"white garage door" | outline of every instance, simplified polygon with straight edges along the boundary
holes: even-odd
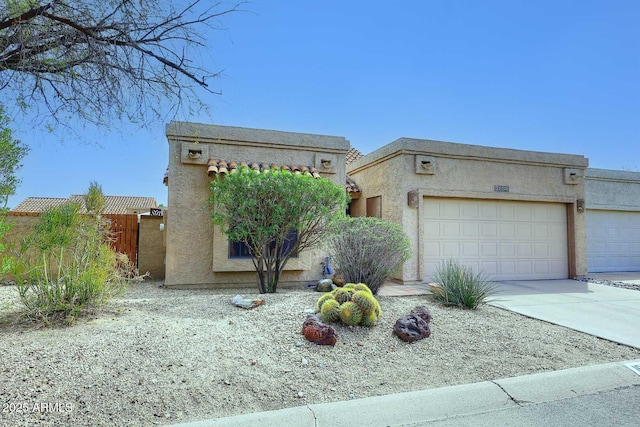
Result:
[[[483,271],[496,280],[517,280],[562,279],[568,278],[568,257],[566,209],[565,204],[462,199],[425,198],[423,219],[424,243],[423,262],[426,280],[431,280],[436,269],[443,260],[453,259],[471,267],[476,271]]]
[[[587,258],[589,272],[634,271],[640,271],[640,212],[587,210],[586,214],[587,236]]]

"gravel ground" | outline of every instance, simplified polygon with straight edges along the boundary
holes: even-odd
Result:
[[[577,279],[580,281],[592,283],[605,285],[610,286],[627,289],[640,291],[640,284],[634,283],[628,283],[616,281],[612,281],[585,277]]]
[[[295,406],[461,384],[621,360],[640,358],[640,351],[489,306],[473,311],[438,307],[429,297],[379,297],[383,313],[378,325],[371,329],[336,326],[338,341],[335,347],[324,347],[306,342],[300,332],[306,309],[314,307],[319,293],[291,289],[261,296],[253,290],[167,290],[155,282],[134,284],[123,296],[87,320],[66,328],[38,328],[35,324],[13,323],[8,304],[15,300],[15,287],[0,287],[0,373],[0,426],[54,425],[162,425]],[[402,342],[390,332],[397,318],[423,303],[433,312],[432,337],[412,344]],[[239,293],[246,297],[267,299],[265,305],[248,311],[231,305],[231,298]]]

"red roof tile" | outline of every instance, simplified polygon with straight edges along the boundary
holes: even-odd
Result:
[[[296,174],[305,174],[313,176],[315,178],[321,177],[317,170],[313,167],[289,165],[283,165],[271,164],[264,162],[260,163],[256,162],[245,162],[243,161],[238,164],[234,161],[230,161],[214,159],[209,159],[207,167],[207,172],[208,176],[214,176],[218,174],[223,174],[234,173],[239,168],[245,167],[262,172],[272,170],[285,170],[290,171]]]
[[[347,175],[346,182],[346,191],[353,196],[358,195],[362,192],[356,183],[351,177]]]
[[[296,166],[271,164],[264,162],[261,163],[241,161],[239,162],[214,159],[209,159],[207,166],[207,175],[211,177],[220,174],[234,173],[239,168],[246,167],[257,171],[276,170],[284,170],[299,174],[309,174],[317,178],[321,176],[314,167]],[[351,177],[347,176],[345,187],[346,191],[354,198],[359,197],[361,191],[357,184]],[[363,156],[364,155],[352,147],[347,154],[347,164]],[[163,178],[163,184],[168,186],[168,167]]]

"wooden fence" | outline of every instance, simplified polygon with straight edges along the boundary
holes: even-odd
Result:
[[[102,214],[103,218],[108,218],[111,222],[111,231],[113,239],[112,246],[115,251],[126,254],[133,265],[137,265],[138,224],[138,218],[137,214]]]

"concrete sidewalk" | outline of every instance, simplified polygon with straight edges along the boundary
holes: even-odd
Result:
[[[640,360],[590,366],[457,386],[330,403],[310,405],[176,425],[180,427],[272,426],[285,427],[394,426],[423,424],[455,417],[467,416],[573,398],[634,386],[640,386]]]
[[[640,292],[633,290],[623,289],[610,286],[572,280],[539,280],[537,281],[507,281],[497,283],[500,293],[488,304],[535,318],[583,332],[615,342],[638,348],[640,348]],[[640,274],[635,275],[636,280]]]

